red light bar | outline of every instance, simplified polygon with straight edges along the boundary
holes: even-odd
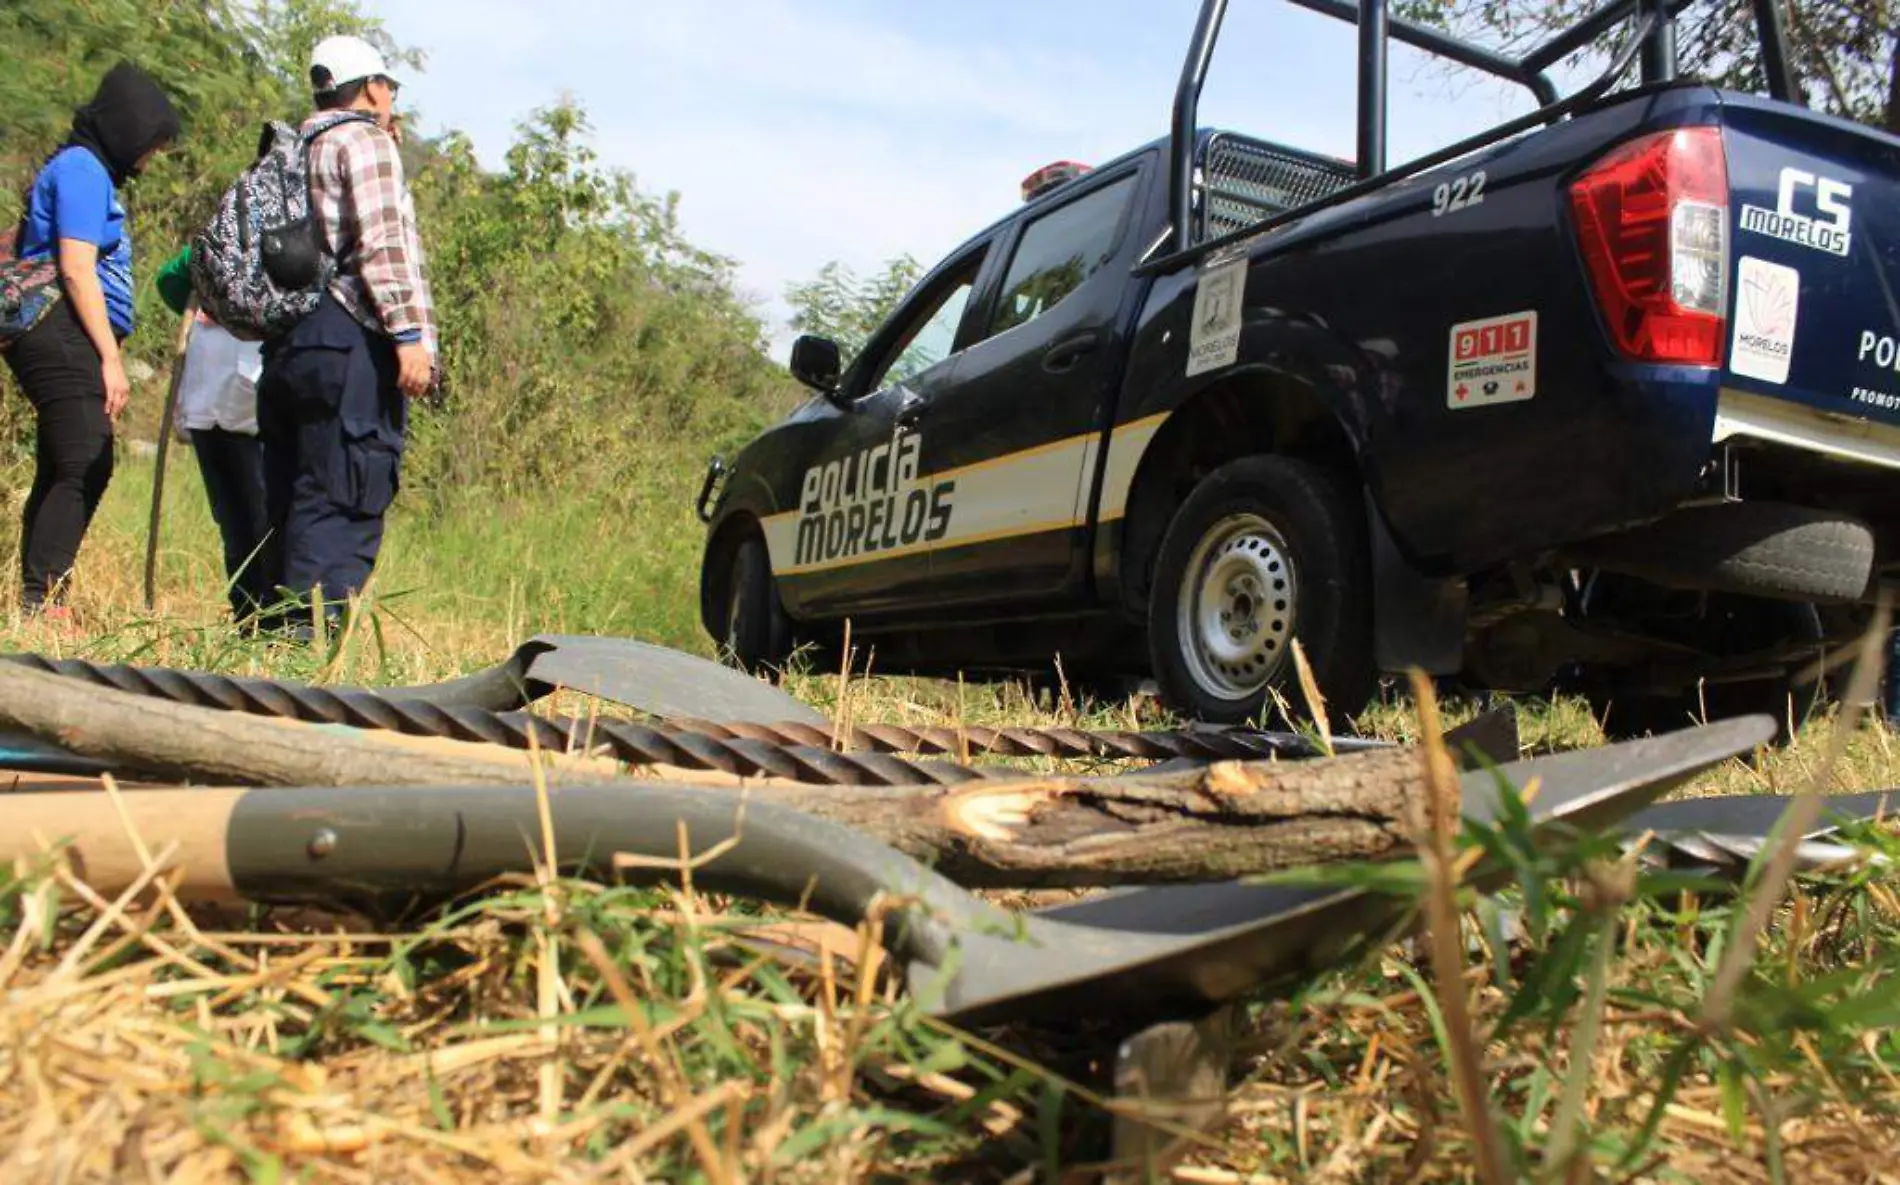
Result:
[[[1021,184],[1022,200],[1028,202],[1057,186],[1091,171],[1090,166],[1071,161],[1059,161],[1040,168],[1024,179]]]

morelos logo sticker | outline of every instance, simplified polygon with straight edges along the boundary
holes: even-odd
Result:
[[[1800,277],[1796,269],[1745,255],[1739,262],[1734,331],[1731,344],[1729,367],[1733,373],[1776,384],[1787,383],[1798,316]]]
[[[1849,253],[1852,241],[1851,228],[1853,187],[1847,183],[1789,167],[1780,171],[1775,211],[1747,203],[1741,207],[1740,226],[1743,231],[1767,236],[1843,257]],[[1811,191],[1811,198],[1797,199],[1797,193],[1804,190]],[[1797,206],[1809,206],[1814,213],[1805,212]]]
[[[1526,311],[1458,324],[1451,328],[1447,400],[1447,407],[1455,409],[1526,400],[1536,395],[1537,312]]]
[[[807,470],[803,476],[793,564],[798,567],[878,553],[942,539],[948,531],[953,509],[955,480],[931,482],[919,475],[922,435],[906,433],[846,457]]]
[[[1236,360],[1240,333],[1248,259],[1244,256],[1203,271],[1199,278],[1192,307],[1186,375],[1191,376],[1230,365]]]

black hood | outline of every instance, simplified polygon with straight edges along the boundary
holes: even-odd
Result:
[[[177,140],[181,123],[166,95],[150,77],[128,62],[120,62],[104,77],[90,102],[76,109],[67,145],[88,148],[105,165],[116,186],[137,175],[137,162],[146,152],[164,142]]]

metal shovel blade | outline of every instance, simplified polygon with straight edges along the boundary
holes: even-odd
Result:
[[[1758,794],[1697,798],[1654,805],[1630,817],[1622,826],[1633,838],[1651,831],[1669,863],[1730,875],[1740,875],[1773,838],[1778,825],[1795,799],[1786,795]],[[1890,789],[1856,793],[1824,795],[1822,814],[1796,841],[1796,872],[1816,871],[1867,857],[1869,853],[1850,845],[1823,841],[1826,837],[1851,824],[1891,818],[1900,812],[1900,791]]]
[[[1632,832],[1651,830],[1663,835],[1695,832],[1766,840],[1796,798],[1787,795],[1753,794],[1686,799],[1653,805],[1631,817],[1624,826]],[[1869,792],[1822,795],[1823,813],[1800,838],[1810,839],[1833,833],[1846,823],[1900,814],[1900,790],[1888,789]]]
[[[812,707],[763,681],[721,664],[676,650],[624,638],[542,634],[532,638],[528,644],[541,647],[528,663],[527,674],[535,683],[561,687],[613,701],[662,718],[701,720],[721,724],[745,723],[772,724],[792,722],[823,726],[829,721]]]

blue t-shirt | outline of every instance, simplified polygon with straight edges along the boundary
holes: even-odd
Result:
[[[133,319],[132,245],[123,209],[106,168],[92,152],[82,147],[69,147],[56,154],[41,171],[32,187],[20,257],[27,259],[52,257],[59,239],[77,239],[98,246],[97,270],[111,325],[121,337],[132,332]]]

